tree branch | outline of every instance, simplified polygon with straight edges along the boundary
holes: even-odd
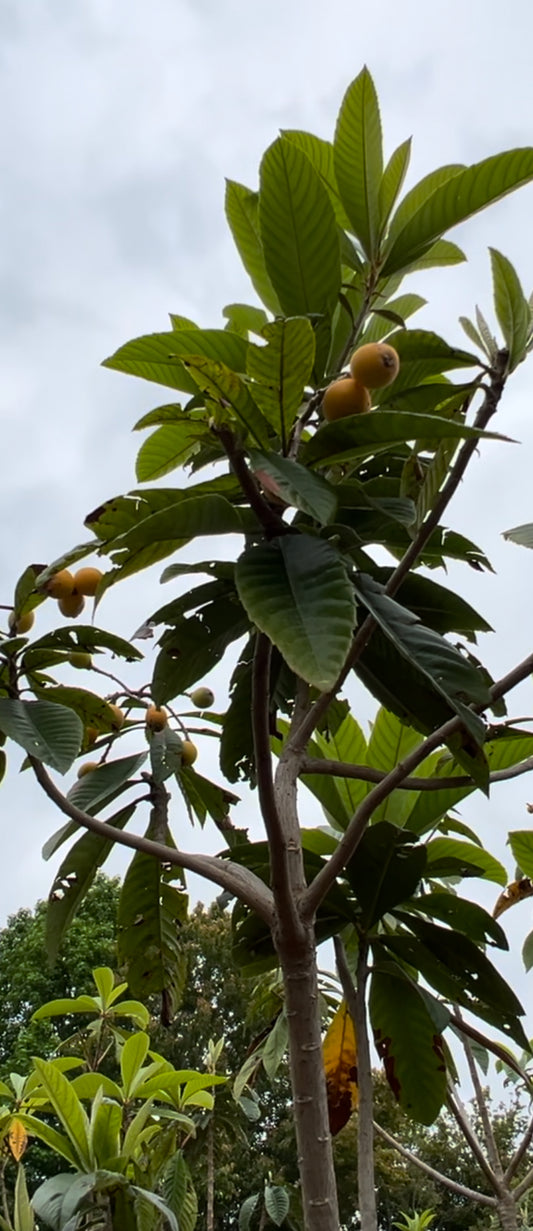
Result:
[[[241,488],[264,531],[267,539],[294,532],[291,528],[271,506],[261,493],[260,489],[246,462],[246,455],[229,428],[221,426],[212,429],[223,446],[233,471],[240,484]]]
[[[505,1047],[488,1038],[480,1031],[468,1023],[461,1017],[457,1017],[451,1012],[450,1017],[450,1023],[458,1034],[467,1036],[480,1045],[484,1047],[515,1072],[523,1081],[530,1094],[533,1094],[533,1083],[526,1073],[512,1055]]]
[[[522,1160],[529,1149],[533,1138],[533,1117],[532,1117],[519,1145],[510,1161],[508,1166],[504,1174],[504,1180],[508,1183],[515,1174]],[[533,1181],[533,1172],[529,1172],[530,1182]]]
[[[501,1184],[504,1178],[504,1172],[492,1126],[485,1097],[469,1039],[464,1034],[462,1043],[473,1087],[484,1136],[488,1159],[492,1169]],[[454,1004],[454,1013],[462,1022],[462,1015],[458,1006]]]
[[[343,992],[354,1026],[357,1043],[357,1084],[359,1097],[358,1106],[358,1147],[357,1151],[358,1199],[362,1228],[366,1231],[372,1231],[377,1228],[377,1212],[376,1208],[373,1122],[373,1087],[366,1001],[366,990],[368,975],[368,943],[360,937],[357,965],[357,988],[353,983],[342,938],[338,935],[333,938],[337,969]]]
[[[270,714],[270,671],[272,646],[265,634],[257,632],[252,671],[252,718],[255,764],[260,807],[268,840],[271,874],[271,881],[275,899],[280,901],[283,910],[296,919],[288,865],[287,836],[281,818],[274,786],[269,724]]]
[[[462,727],[461,716],[455,716],[427,737],[377,784],[359,804],[341,840],[325,866],[319,872],[309,887],[302,903],[302,917],[312,917],[331,886],[354,854],[375,809],[419,766],[429,753],[437,749]],[[498,699],[533,672],[533,657],[532,653],[503,678],[492,686],[489,693],[491,702]]]
[[[116,829],[111,825],[84,812],[71,803],[57,787],[40,761],[33,757],[28,757],[36,777],[44,791],[57,808],[79,826],[96,834],[105,840],[151,855],[167,864],[171,864],[200,875],[237,897],[258,913],[270,927],[273,920],[273,899],[270,890],[253,872],[239,865],[216,856],[183,852],[147,838]]]
[[[485,1175],[497,1198],[504,1195],[501,1185],[485,1157],[482,1146],[470,1123],[467,1112],[458,1096],[449,1090],[447,1097],[447,1104],[467,1142],[471,1151],[479,1166]]]
[[[324,775],[377,783],[383,782],[388,771],[382,771],[366,765],[351,764],[334,760],[304,757],[300,766],[301,775]],[[408,777],[402,781],[397,789],[412,791],[434,791],[451,788],[476,787],[474,780],[468,774],[438,778]],[[490,784],[509,780],[533,770],[533,756],[517,765],[491,773],[489,777]]]
[[[441,490],[437,495],[433,506],[391,576],[385,588],[385,594],[390,597],[394,596],[410,570],[415,564],[455,493],[478,446],[477,436],[465,440],[459,449],[456,460]],[[356,633],[344,666],[332,688],[320,696],[294,736],[294,746],[303,751],[318,722],[338,692],[368,643],[376,626],[374,618],[368,615]],[[473,427],[483,432],[497,408],[504,389],[508,351],[502,350],[498,354],[485,395],[475,417]]]
[[[374,1128],[378,1135],[407,1160],[428,1176],[460,1196],[482,1205],[495,1207],[497,1203],[496,1198],[473,1190],[448,1177],[420,1159],[393,1136],[374,1121]]]

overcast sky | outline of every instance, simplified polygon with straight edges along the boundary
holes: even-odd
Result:
[[[2,456],[0,567],[1,602],[11,602],[14,581],[29,561],[49,561],[84,537],[83,517],[103,499],[132,487],[134,456],[142,438],[129,432],[138,415],[167,399],[166,391],[100,368],[100,361],[130,337],[167,328],[169,310],[191,316],[202,326],[219,326],[224,304],[254,298],[223,221],[224,175],[255,187],[260,156],[281,127],[305,128],[330,138],[344,90],[366,61],[374,77],[381,103],[387,154],[410,133],[415,139],[410,183],[443,162],[473,162],[497,151],[533,143],[533,93],[530,67],[533,9],[527,0],[508,0],[504,10],[492,0],[456,0],[355,5],[344,0],[273,0],[265,6],[234,0],[113,0],[80,0],[69,6],[56,0],[4,0],[0,21],[1,192],[0,417]],[[448,581],[478,607],[498,631],[482,640],[481,652],[496,676],[530,651],[532,554],[502,541],[502,530],[533,518],[531,364],[514,376],[497,426],[520,445],[484,444],[448,520],[475,538],[497,567],[497,576],[452,569]],[[489,244],[501,249],[516,265],[528,293],[533,285],[532,186],[463,226],[452,235],[466,248],[469,264],[420,276],[409,285],[431,301],[416,321],[464,345],[457,317],[479,304],[490,314]],[[40,847],[58,820],[27,774],[18,777],[14,757],[8,782],[2,786],[3,866],[0,918],[48,893],[51,871],[41,860]],[[507,830],[528,825],[525,803],[533,788],[523,779],[496,790],[490,804],[475,799],[464,806],[463,816],[484,823],[487,843],[513,869],[505,841]],[[103,625],[128,636],[160,601],[157,571],[134,578],[111,593],[100,610]],[[509,701],[513,715],[533,713],[529,685]],[[532,926],[528,904],[516,909],[517,944]],[[39,630],[51,625],[55,613],[50,604],[38,612]],[[213,756],[205,750],[202,764],[216,773]],[[519,989],[531,1005],[531,980]],[[239,822],[251,821],[248,802]]]

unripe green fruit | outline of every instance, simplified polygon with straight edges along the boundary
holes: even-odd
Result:
[[[204,686],[200,686],[190,693],[190,700],[195,707],[202,710],[209,708],[214,704],[215,698],[212,690]]]
[[[191,740],[184,740],[182,746],[182,766],[191,766],[196,761],[198,754],[198,749]]]
[[[68,662],[74,667],[78,669],[90,669],[92,665],[92,658],[90,653],[82,651],[72,651],[68,656]]]
[[[31,630],[35,620],[35,615],[34,611],[29,611],[17,616],[15,611],[10,611],[8,618],[8,626],[10,631],[18,635],[23,635]]]
[[[78,779],[82,779],[83,777],[99,768],[99,763],[93,762],[86,762],[79,767],[77,774]]]

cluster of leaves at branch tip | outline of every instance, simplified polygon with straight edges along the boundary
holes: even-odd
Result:
[[[488,430],[509,376],[532,348],[532,308],[507,257],[491,250],[495,316],[502,338],[496,341],[483,314],[463,323],[475,354],[409,322],[426,301],[401,285],[405,277],[466,259],[446,232],[533,178],[533,149],[509,150],[472,165],[439,167],[401,196],[411,150],[406,141],[384,163],[380,113],[373,80],[365,68],[345,92],[332,142],[289,129],[274,140],[261,160],[258,191],[228,181],[225,213],[240,256],[261,304],[229,304],[223,311],[223,326],[204,328],[174,313],[168,329],[128,341],[104,365],[169,389],[171,399],[142,416],[134,428],[149,433],[137,455],[137,489],[108,499],[85,518],[89,538],[49,565],[30,564],[17,583],[0,649],[0,733],[22,749],[41,784],[68,819],[45,846],[45,858],[70,843],[52,885],[48,916],[48,948],[51,956],[116,840],[136,848],[121,891],[118,952],[133,997],[159,996],[162,1020],[170,1021],[182,995],[185,965],[179,930],[187,911],[184,868],[204,873],[237,900],[233,913],[234,957],[252,974],[276,965],[271,925],[278,903],[271,848],[235,827],[228,813],[238,798],[225,783],[257,784],[270,750],[286,766],[291,722],[308,703],[300,777],[325,810],[326,829],[300,830],[307,900],[316,896],[315,938],[363,939],[371,954],[370,1019],[388,1078],[402,1107],[422,1123],[432,1123],[446,1094],[444,1035],[455,1003],[525,1047],[521,1003],[487,957],[487,946],[507,946],[500,924],[452,888],[457,880],[479,876],[506,885],[506,873],[454,811],[462,798],[510,771],[524,772],[533,752],[531,731],[507,723],[503,696],[471,647],[490,625],[472,606],[430,574],[454,560],[478,571],[492,568],[483,548],[441,521],[476,446],[504,448],[505,437]],[[28,640],[34,612],[50,595],[73,620],[91,595],[98,606],[109,587],[167,560],[161,580],[174,591],[129,641],[91,624],[71,624]],[[225,845],[220,857],[188,854],[172,831],[176,819],[214,824]],[[339,691],[355,679],[381,706],[368,741]],[[206,679],[237,650],[226,711],[217,713]],[[137,689],[121,674],[154,636],[158,645],[150,680]],[[65,665],[114,680],[114,692],[59,683],[55,673]],[[195,736],[219,748],[223,784],[197,772]],[[65,775],[89,749],[98,751],[64,796],[44,767]],[[229,548],[190,563],[181,550],[215,537]],[[508,531],[508,537],[531,546],[531,526]],[[95,553],[109,565],[105,571],[77,564]],[[165,476],[186,468],[188,482],[172,486]],[[85,1121],[81,1115],[76,1157],[86,1149]],[[126,755],[117,755],[118,742],[128,738]],[[144,835],[129,827],[145,817]],[[269,659],[257,682],[265,644]],[[354,1089],[339,1101],[352,1108]],[[533,874],[523,850],[522,873]]]

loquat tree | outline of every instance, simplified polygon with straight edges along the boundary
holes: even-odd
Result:
[[[107,367],[162,385],[181,397],[149,411],[134,427],[151,432],[137,456],[137,489],[108,500],[85,519],[91,538],[48,566],[30,565],[17,585],[8,629],[0,642],[0,730],[24,748],[35,778],[67,822],[46,846],[47,855],[74,837],[52,886],[47,916],[50,955],[116,841],[134,850],[119,906],[119,954],[134,998],[160,992],[162,1020],[169,1020],[179,999],[184,967],[178,927],[187,912],[183,873],[197,872],[233,898],[234,957],[249,971],[281,967],[305,1231],[339,1231],[331,1132],[359,1099],[359,1211],[363,1231],[376,1228],[372,1135],[371,1029],[395,1097],[415,1120],[429,1125],[436,1117],[455,1076],[447,1039],[471,1029],[457,1006],[527,1048],[520,1001],[487,957],[486,946],[507,947],[501,924],[450,886],[450,878],[486,877],[505,885],[505,871],[450,811],[467,795],[532,767],[533,733],[507,720],[504,697],[533,671],[533,654],[494,682],[475,655],[452,641],[458,636],[472,644],[489,625],[465,600],[427,574],[453,558],[481,570],[489,565],[481,549],[443,520],[476,452],[506,445],[491,429],[509,378],[532,346],[532,311],[513,266],[499,251],[491,250],[498,342],[481,313],[463,325],[474,351],[450,345],[436,333],[405,324],[426,301],[401,286],[416,271],[459,263],[466,257],[446,236],[452,227],[533,179],[533,148],[499,153],[473,165],[439,167],[401,196],[411,151],[407,140],[384,163],[378,99],[366,68],[345,92],[332,143],[291,129],[274,140],[261,161],[258,191],[228,180],[225,213],[238,250],[261,305],[229,304],[223,328],[204,328],[173,314],[170,330],[131,340],[105,361]],[[179,585],[178,595],[148,614],[139,639],[161,631],[152,679],[139,690],[114,674],[114,693],[57,684],[53,670],[64,661],[87,667],[102,684],[101,652],[129,662],[142,658],[137,646],[90,623],[68,624],[30,640],[28,617],[50,596],[69,619],[80,616],[88,595],[99,605],[109,587],[170,556],[161,580]],[[352,1005],[357,1049],[339,1105],[327,1094],[315,950],[333,936],[348,1005]],[[254,842],[229,819],[239,779],[256,791],[265,840]],[[216,535],[241,536],[238,558],[180,563],[181,547]],[[214,855],[184,852],[170,829],[187,815],[214,824]],[[219,739],[223,786],[209,781],[194,767],[197,749],[190,737],[197,725]],[[354,681],[381,705],[368,743],[342,690]],[[226,710],[216,713],[205,679],[215,666],[237,653]],[[327,816],[325,827],[305,828],[297,803],[301,784],[317,798]],[[99,760],[65,792],[56,781],[89,749]],[[111,567],[70,570],[92,552]],[[141,735],[139,752],[117,755],[120,740]],[[282,1198],[266,1212],[279,1225],[288,1212]],[[528,876],[533,839],[525,837],[521,867]],[[187,472],[176,487],[157,482],[177,469]],[[130,827],[149,808],[144,836]],[[376,563],[374,547],[386,550],[388,565]]]

